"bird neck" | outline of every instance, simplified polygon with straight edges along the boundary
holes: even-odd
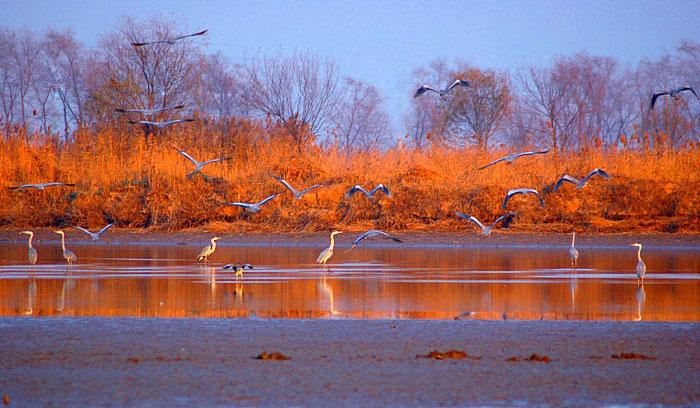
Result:
[[[212,239],[211,242],[211,247],[212,251],[215,250],[216,246],[216,240]]]
[[[61,239],[62,249],[64,252],[66,248],[65,247],[65,238],[63,234],[61,234]]]
[[[28,248],[32,248],[32,246],[33,234],[30,234],[29,237],[28,244]]]
[[[642,247],[640,247],[642,246],[638,247],[638,261],[642,261],[641,254]]]
[[[575,243],[575,234],[576,233],[572,234],[572,240],[571,247],[574,247]]]
[[[330,238],[330,250],[333,250],[334,246],[334,235],[331,235]]]

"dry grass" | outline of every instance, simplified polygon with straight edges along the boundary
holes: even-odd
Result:
[[[135,129],[80,132],[73,143],[60,143],[40,136],[11,138],[0,144],[0,173],[5,187],[30,182],[59,181],[78,183],[76,187],[21,191],[0,189],[0,225],[15,227],[76,225],[98,227],[115,220],[120,227],[176,229],[201,228],[224,231],[319,231],[333,228],[456,231],[474,229],[453,215],[456,209],[489,222],[504,212],[500,207],[507,189],[529,186],[540,190],[547,205],[543,211],[532,197],[513,197],[507,208],[519,213],[509,228],[516,231],[569,231],[614,232],[633,231],[700,232],[700,147],[677,151],[619,150],[590,150],[580,154],[548,155],[522,158],[510,165],[501,163],[480,172],[476,168],[507,152],[500,151],[480,152],[473,150],[459,151],[437,148],[420,151],[399,147],[386,151],[347,156],[336,147],[307,146],[301,150],[288,142],[282,130],[266,132],[266,138],[256,138],[262,129],[248,123],[238,123],[225,135],[202,127],[174,129],[147,140]],[[219,205],[221,201],[257,201],[274,192],[287,191],[268,174],[280,175],[299,188],[316,183],[327,184],[297,201],[288,192],[267,204],[259,214],[246,215],[238,208]],[[565,172],[582,175],[599,166],[614,177],[609,182],[595,177],[583,191],[567,185],[557,193],[550,192],[557,178]],[[202,161],[225,153],[234,159],[205,167],[202,175],[186,178],[193,166],[172,147],[173,142]],[[380,193],[373,203],[358,194],[345,202],[343,192],[357,183],[369,188],[382,182],[395,193],[389,199]]]

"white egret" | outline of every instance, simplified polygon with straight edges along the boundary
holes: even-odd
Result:
[[[102,234],[103,234],[115,224],[111,223],[104,227],[100,230],[94,233],[86,229],[79,226],[74,227],[80,230],[87,234],[91,237],[93,241],[96,241],[100,239]]]
[[[208,256],[212,255],[216,249],[216,241],[222,238],[218,237],[213,237],[211,240],[211,244],[203,248],[200,252],[196,259],[199,261],[203,261],[205,264],[208,260]]]
[[[318,256],[316,262],[325,265],[330,258],[332,257],[334,249],[334,236],[343,232],[335,230],[330,235],[330,246],[322,251]]]
[[[73,262],[77,261],[77,256],[71,251],[65,247],[65,235],[63,231],[62,230],[58,230],[53,232],[61,235],[61,243],[63,255],[64,259],[65,258],[69,265],[72,265]]]
[[[643,284],[644,277],[646,272],[646,266],[641,257],[642,245],[643,244],[637,243],[631,244],[631,246],[639,247],[638,248],[638,261],[636,267],[636,271],[638,278],[638,284]]]
[[[493,228],[500,222],[511,218],[517,214],[514,212],[510,212],[501,216],[494,221],[490,226],[486,226],[479,221],[476,217],[463,213],[459,211],[455,211],[456,215],[460,217],[468,220],[474,223],[481,228],[481,235],[487,236],[491,234]]]
[[[38,253],[36,249],[32,246],[33,232],[31,231],[23,231],[19,233],[29,235],[28,244],[28,259],[29,263],[33,265],[36,264],[38,257]]]

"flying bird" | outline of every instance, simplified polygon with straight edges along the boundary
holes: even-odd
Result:
[[[242,277],[245,269],[253,269],[252,265],[246,263],[242,264],[238,264],[230,263],[231,264],[227,264],[222,267],[223,270],[231,270],[235,271],[235,276],[238,277]]]
[[[155,127],[159,129],[170,126],[180,123],[188,122],[192,122],[195,120],[190,118],[184,119],[179,119],[164,121],[153,121],[143,120],[133,121],[131,120],[127,122],[130,124],[139,124],[144,125],[150,127]]]
[[[519,194],[532,194],[536,195],[540,203],[543,208],[545,207],[544,202],[538,191],[536,189],[526,188],[521,188],[519,189],[515,189],[509,190],[505,198],[503,203],[502,208],[505,209],[508,201],[512,196]]]
[[[38,253],[36,249],[32,246],[33,232],[31,231],[23,231],[18,234],[24,234],[29,235],[28,244],[28,259],[29,263],[33,265],[36,264],[38,257]]]
[[[65,235],[63,231],[59,230],[57,231],[53,231],[56,233],[60,235],[61,235],[61,241],[63,257],[64,257],[70,266],[73,262],[77,261],[77,257],[72,251],[68,250],[65,246]]]
[[[555,193],[562,186],[564,182],[569,182],[576,185],[576,189],[580,189],[586,186],[590,178],[596,175],[598,175],[607,179],[611,178],[605,171],[599,168],[595,168],[584,177],[581,179],[566,174],[559,179],[556,184],[553,190]]]
[[[206,28],[205,30],[191,34],[184,35],[169,39],[158,40],[154,41],[146,42],[132,42],[131,45],[135,47],[139,47],[149,45],[157,44],[161,43],[165,44],[174,45],[178,41],[190,37],[201,36],[206,34],[208,30]]]
[[[46,182],[48,183],[26,184],[15,186],[7,187],[11,190],[20,189],[33,189],[44,190],[45,187],[58,186],[76,186],[72,183],[52,182]]]
[[[456,215],[460,217],[468,220],[476,224],[481,230],[481,235],[487,236],[490,235],[494,227],[500,222],[511,218],[517,214],[514,212],[510,212],[499,217],[489,226],[486,226],[479,221],[476,217],[463,213],[459,211],[455,211]]]
[[[275,176],[271,174],[271,177],[278,181],[288,189],[295,197],[298,201],[305,194],[319,187],[324,186],[321,184],[316,184],[301,191],[298,191],[285,180],[280,177]]]
[[[222,238],[218,237],[213,237],[211,240],[211,244],[203,248],[200,252],[196,259],[199,261],[203,261],[205,263],[209,262],[208,261],[208,256],[212,255],[215,252],[216,248],[216,241]]]
[[[148,109],[125,109],[119,108],[115,109],[116,112],[123,113],[139,113],[145,115],[153,115],[159,112],[170,110],[184,109],[186,105],[175,105],[177,106],[164,107],[160,108]]]
[[[91,236],[92,240],[95,241],[99,240],[102,234],[104,233],[113,226],[113,223],[110,223],[97,232],[94,233],[86,229],[79,226],[74,227],[78,229]]]
[[[194,171],[188,174],[188,176],[201,171],[204,166],[214,163],[221,162],[225,160],[228,160],[232,157],[221,157],[201,162],[195,159],[185,151],[175,146],[179,153],[193,163],[195,167]]]
[[[442,90],[438,90],[428,85],[423,85],[418,88],[414,95],[414,98],[419,96],[423,94],[428,91],[431,91],[439,94],[441,97],[444,96],[458,86],[467,87],[471,87],[468,81],[460,79],[456,79],[451,85],[446,88]]]
[[[275,194],[271,195],[259,202],[255,203],[231,202],[224,202],[221,204],[232,206],[236,206],[244,208],[247,211],[251,213],[255,213],[261,210],[261,206],[281,194],[280,192]]]
[[[379,236],[388,239],[392,240],[398,243],[402,243],[403,241],[383,231],[379,230],[369,230],[359,236],[354,240],[352,245],[350,249],[352,249],[362,241],[368,238]]]
[[[638,286],[641,283],[643,286],[643,281],[646,271],[646,266],[641,257],[642,245],[643,244],[638,243],[631,244],[631,246],[639,247],[638,248],[638,261],[636,267],[636,271],[638,278]]]
[[[572,240],[571,245],[568,250],[568,253],[571,260],[572,268],[576,267],[577,265],[577,261],[579,257],[579,253],[577,249],[575,247],[575,239],[576,233],[575,230],[572,234]]]
[[[700,98],[694,89],[689,85],[685,85],[685,86],[667,91],[656,93],[654,93],[651,99],[650,105],[650,109],[653,110],[658,97],[664,95],[669,95],[675,99],[679,93],[685,91],[690,91],[695,95],[698,100],[700,100]]]
[[[375,193],[379,191],[383,191],[387,196],[387,197],[391,197],[391,192],[387,187],[382,184],[379,184],[369,191],[369,192],[359,185],[356,185],[347,191],[345,195],[345,199],[350,199],[357,191],[362,192],[367,198],[371,200]]]
[[[328,260],[332,257],[334,249],[334,236],[343,232],[341,231],[333,231],[330,236],[330,246],[322,251],[318,256],[316,262],[325,265]]]
[[[516,159],[520,157],[525,156],[540,154],[545,154],[549,152],[549,148],[541,151],[531,151],[516,153],[511,154],[498,159],[482,167],[478,168],[478,170],[482,170],[498,163],[504,161],[510,164]]]

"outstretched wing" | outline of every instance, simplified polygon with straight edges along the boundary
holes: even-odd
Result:
[[[478,169],[478,170],[482,170],[498,163],[507,159],[507,157],[502,157],[486,165],[479,168]]]
[[[585,176],[583,180],[584,182],[591,178],[592,176],[597,175],[598,175],[605,178],[606,179],[610,179],[611,177],[603,170],[599,168],[596,168],[593,170]]]
[[[177,41],[186,38],[190,37],[199,36],[206,34],[208,30],[206,28],[205,30],[191,34],[184,35],[177,37],[170,41]]]
[[[421,85],[416,91],[414,95],[414,98],[419,96],[423,94],[428,91],[431,91],[440,94],[440,91],[437,90],[427,85]]]
[[[357,237],[353,243],[351,249],[353,248],[362,241],[368,238],[375,236],[381,236],[387,239],[390,239],[401,244],[403,241],[383,231],[379,230],[369,230]]]
[[[257,206],[259,206],[263,205],[274,198],[278,196],[281,193],[278,193],[271,195],[261,201],[257,203]]]
[[[370,193],[366,191],[363,187],[359,185],[356,185],[350,189],[346,192],[345,197],[347,199],[349,199],[358,191],[362,192],[366,197],[371,198],[371,197]]]
[[[156,122],[144,120],[132,121],[134,120],[129,120],[128,123],[131,124],[140,124],[150,126],[158,126],[162,123],[159,122]]]
[[[387,187],[382,184],[379,184],[373,188],[369,193],[370,196],[372,196],[378,191],[382,191],[389,197],[391,196],[391,192]]]
[[[324,186],[321,184],[316,184],[314,185],[309,187],[299,192],[299,196],[301,196],[319,187],[320,187]]]
[[[183,150],[179,149],[177,149],[180,154],[189,160],[194,164],[197,165],[199,162]]]
[[[442,93],[449,93],[453,89],[458,86],[469,87],[470,85],[466,80],[458,79],[457,79]]]
[[[532,151],[522,152],[515,155],[517,157],[527,156],[532,155],[541,154],[545,154],[549,152],[549,149],[546,149],[542,151]]]
[[[141,109],[128,109],[116,108],[115,111],[121,113],[147,113],[148,111],[149,110]]]
[[[700,98],[696,92],[692,87],[688,86],[685,87],[681,89],[684,91],[689,91],[693,93],[699,101],[700,99]]]
[[[202,162],[202,166],[206,166],[206,165],[218,162],[221,162],[225,160],[231,159],[231,157],[222,157],[218,158],[212,159]]]
[[[510,212],[508,213],[503,215],[498,218],[492,223],[491,228],[495,227],[499,222],[512,218],[514,215],[515,217],[515,212]]]
[[[521,189],[517,189],[509,190],[505,198],[502,208],[505,209],[508,201],[512,196],[519,194],[535,194],[538,198],[538,199],[543,208],[544,206],[544,202],[542,198],[539,193],[534,189],[530,189],[525,188]]]
[[[254,205],[249,203],[237,202],[222,202],[222,204],[230,206],[237,206],[246,209],[253,207]]]
[[[101,235],[109,229],[115,224],[111,223],[104,227],[99,231],[96,233],[99,237]]]
[[[553,190],[555,193],[562,186],[564,182],[569,182],[574,184],[577,185],[581,184],[581,180],[567,174],[566,174],[560,178],[557,182]]]
[[[100,234],[95,234],[88,230],[79,226],[75,226],[75,228],[80,230],[92,237],[96,236],[94,235],[98,235]]]
[[[456,215],[457,215],[462,218],[466,219],[477,225],[482,231],[486,228],[476,217],[457,211],[455,211]]]
[[[157,108],[150,111],[152,113],[160,112],[169,110],[184,109],[185,107],[185,105],[178,105],[174,106],[168,107]]]
[[[301,194],[285,180],[280,177],[273,175],[269,175],[273,178],[282,184],[296,197],[297,197]]]
[[[186,119],[178,119],[162,122],[157,123],[157,124],[159,127],[168,126],[180,123],[189,122],[193,122],[194,120],[195,119],[188,118]]]
[[[660,96],[670,94],[667,92],[662,92],[658,93],[654,93],[651,99],[650,105],[650,109],[653,110],[655,105],[655,103],[658,97]]]

